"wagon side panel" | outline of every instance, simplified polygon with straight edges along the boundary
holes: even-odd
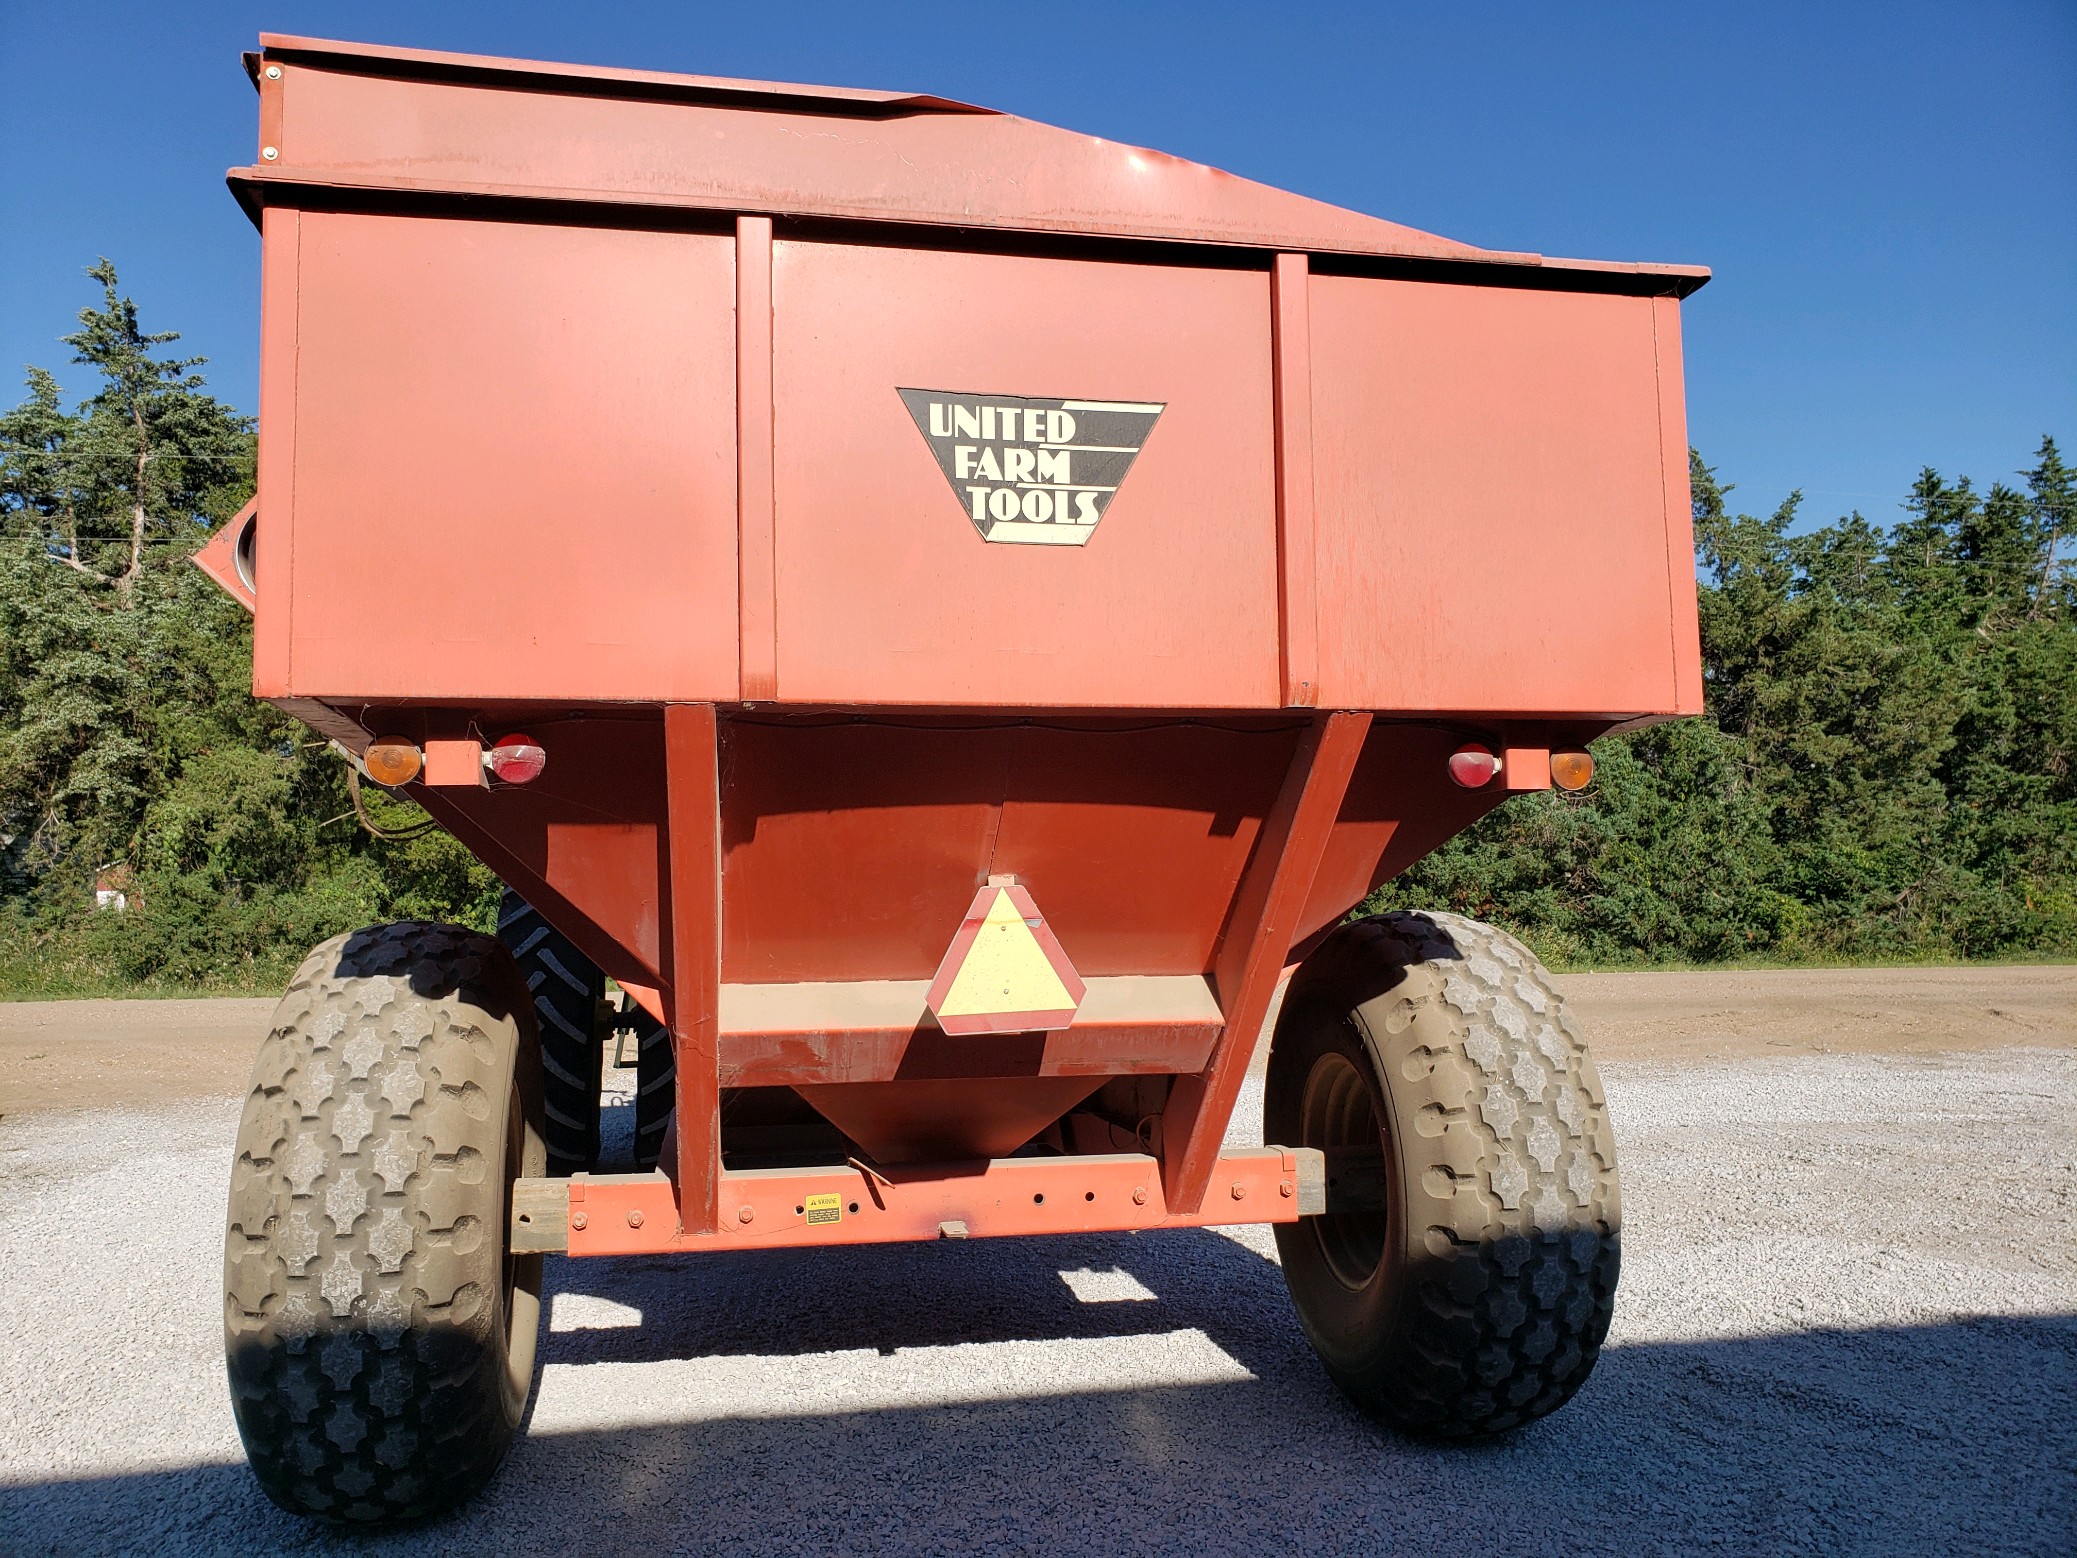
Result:
[[[782,701],[1220,708],[1275,706],[1280,700],[1268,278],[1261,272],[781,241],[773,256],[777,694]],[[1160,406],[1158,417],[1084,544],[1026,544],[985,539],[968,507],[977,500],[943,468],[897,389],[940,392],[945,403],[1007,397]],[[1070,484],[1104,463],[1102,453],[1033,446],[1036,454],[1071,456]],[[1046,465],[1029,472],[1023,492],[1067,506]],[[997,502],[1018,492],[1006,459]],[[1071,411],[1084,429],[1104,424],[1100,411]],[[996,458],[984,439],[964,459]],[[1063,527],[1027,525],[1029,541]]]
[[[1672,713],[1677,707],[1661,398],[1652,299],[1316,274],[1310,288],[1321,704],[1399,710],[1476,710],[1535,714]]]
[[[733,696],[737,680],[733,244],[724,236],[306,210],[299,219],[294,481],[286,511],[262,514],[268,562],[279,525],[293,533],[288,681],[310,697],[652,699]]]

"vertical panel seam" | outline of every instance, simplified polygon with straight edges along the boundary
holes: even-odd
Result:
[[[747,701],[777,697],[776,493],[772,226],[769,216],[738,217],[736,248],[736,357],[739,616],[739,693]]]
[[[1309,333],[1309,260],[1305,254],[1278,254],[1273,261],[1271,296],[1272,381],[1274,405],[1280,674],[1282,702],[1287,706],[1317,705],[1318,649],[1316,543],[1314,520]]]

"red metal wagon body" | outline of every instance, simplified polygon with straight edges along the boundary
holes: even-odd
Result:
[[[568,67],[271,37],[249,62],[260,93],[260,157],[230,182],[264,237],[259,499],[201,560],[256,606],[255,691],[360,755],[384,741],[424,756],[407,792],[669,1028],[677,1055],[674,1151],[657,1174],[518,1181],[513,1247],[597,1254],[1293,1220],[1322,1208],[1319,1153],[1296,1142],[1221,1152],[1224,1132],[1281,978],[1370,891],[1606,731],[1701,709],[1677,302],[1706,272],[1481,250],[1134,148],[935,98]],[[801,1100],[845,1145],[826,1162],[767,1163],[758,1146]],[[546,756],[530,783],[486,774],[484,749],[520,732]],[[975,945],[1006,957],[999,996],[948,993]],[[1448,759],[1470,745],[1495,754],[1490,783],[1453,784]]]

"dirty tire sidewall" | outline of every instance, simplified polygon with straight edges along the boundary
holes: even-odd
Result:
[[[1456,915],[1398,913],[1356,922],[1335,932],[1294,976],[1273,1041],[1265,1099],[1265,1139],[1302,1145],[1306,1082],[1348,1062],[1361,1071],[1382,1140],[1385,1194],[1376,1218],[1381,1257],[1366,1281],[1352,1287],[1327,1220],[1277,1226],[1279,1253],[1303,1327],[1331,1377],[1362,1407],[1411,1432],[1450,1438],[1497,1434],[1557,1410],[1585,1383],[1608,1331],[1620,1261],[1620,1202],[1612,1131],[1599,1078],[1560,996],[1535,956],[1506,933]]]
[[[225,1259],[225,1350],[234,1412],[250,1463],[267,1493],[286,1510],[343,1522],[384,1523],[425,1517],[463,1500],[493,1474],[522,1419],[531,1387],[539,1316],[540,1258],[506,1254],[511,1179],[543,1172],[539,1076],[529,997],[512,958],[494,938],[456,927],[410,922],[358,931],[323,944],[299,968],[262,1047],[240,1125],[228,1211]]]

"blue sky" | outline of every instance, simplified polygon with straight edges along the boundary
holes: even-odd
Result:
[[[1180,155],[1458,239],[1560,255],[1705,263],[1718,278],[1685,306],[1691,436],[1751,510],[1802,486],[1812,520],[1858,508],[1885,523],[1921,463],[1988,483],[2024,466],[2044,431],[2077,447],[2077,4],[2070,0],[1971,0],[1967,3],[1280,5],[1083,4],[1070,0],[971,0],[965,4],[589,4],[183,0],[181,4],[0,0],[0,131],[9,155],[0,195],[0,373],[34,361],[83,386],[56,340],[91,293],[80,271],[102,253],[115,260],[151,328],[179,328],[223,397],[248,410],[256,403],[257,237],[223,189],[222,170],[253,159],[256,102],[237,61],[261,29],[615,65],[935,92]]]

